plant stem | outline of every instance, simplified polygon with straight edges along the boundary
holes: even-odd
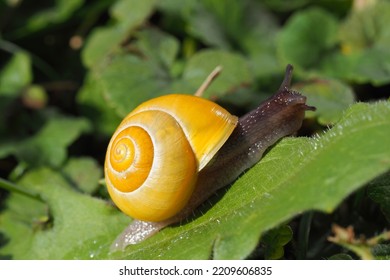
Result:
[[[28,189],[24,188],[21,187],[2,178],[0,178],[0,188],[7,190],[11,192],[18,193],[31,198],[35,199],[39,201],[44,202],[44,201],[40,195],[40,194],[37,193]]]

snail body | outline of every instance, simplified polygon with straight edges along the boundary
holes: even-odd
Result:
[[[217,104],[201,98],[188,95],[169,95],[150,100],[142,104],[125,118],[113,136],[108,147],[105,166],[105,174],[108,190],[113,200],[122,211],[135,219],[116,240],[111,249],[116,250],[125,248],[127,245],[139,243],[168,225],[181,221],[193,213],[197,207],[219,189],[231,183],[244,171],[260,160],[265,150],[283,137],[294,134],[301,126],[306,110],[316,109],[306,105],[306,97],[289,89],[293,67],[288,64],[284,79],[277,93],[265,101],[252,111],[238,119]],[[141,141],[139,146],[147,149],[145,158],[137,153],[142,150],[128,135],[130,126],[135,128],[134,135],[146,137],[147,141]],[[156,129],[157,135],[147,136]],[[124,148],[128,143],[136,148]],[[173,132],[173,128],[179,129],[178,135]],[[151,112],[159,114],[151,116]],[[136,175],[139,170],[141,175]]]

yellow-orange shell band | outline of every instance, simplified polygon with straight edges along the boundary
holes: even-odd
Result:
[[[113,137],[110,144],[107,155],[106,164],[110,171],[107,175],[112,183],[119,190],[123,192],[128,192],[133,191],[141,186],[148,176],[153,163],[154,151],[152,140],[145,130],[136,126],[131,126],[129,127],[119,127],[117,132]]]

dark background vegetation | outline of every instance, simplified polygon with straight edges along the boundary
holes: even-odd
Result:
[[[66,252],[59,248],[51,255],[38,252],[26,253],[23,245],[13,244],[28,234],[27,242],[36,242],[35,234],[53,228],[58,212],[49,212],[51,207],[39,201],[46,196],[39,188],[31,191],[19,190],[19,186],[54,184],[70,186],[88,197],[99,198],[99,203],[109,199],[101,180],[106,146],[112,133],[122,118],[143,100],[172,92],[193,93],[214,67],[221,64],[224,68],[221,77],[206,91],[206,96],[222,104],[238,116],[245,113],[276,90],[283,76],[286,63],[294,64],[294,87],[307,95],[310,104],[319,109],[309,115],[299,136],[320,135],[338,122],[348,108],[359,101],[369,104],[381,101],[388,104],[390,77],[390,1],[315,1],[305,0],[283,1],[254,0],[236,1],[124,1],[90,1],[86,0],[46,1],[0,0],[0,177],[6,181],[0,189],[0,257],[5,258],[67,258],[106,257],[104,252],[87,247],[83,253]],[[389,258],[387,243],[365,244],[364,239],[379,235],[389,227],[389,143],[382,143],[385,168],[355,183],[357,191],[347,195],[332,213],[313,211],[291,214],[296,217],[286,220],[263,235],[261,242],[240,258],[326,259],[331,258],[362,258],[361,254],[341,241],[339,245],[329,241],[334,223],[344,227],[353,226],[354,237],[349,230],[348,240],[370,250],[376,258]],[[102,211],[106,217],[112,214],[114,226],[97,243],[108,243],[128,221],[122,214]],[[26,202],[18,195],[40,197],[37,202]],[[66,226],[66,218],[59,218],[63,222]]]

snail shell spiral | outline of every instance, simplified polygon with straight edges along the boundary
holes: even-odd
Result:
[[[195,96],[172,94],[150,100],[140,105],[124,119],[112,137],[107,150],[105,166],[105,172],[107,187],[110,195],[115,204],[126,214],[136,219],[146,221],[163,221],[175,215],[186,205],[191,196],[196,184],[198,172],[203,169],[228,138],[236,126],[238,119],[217,104]]]

